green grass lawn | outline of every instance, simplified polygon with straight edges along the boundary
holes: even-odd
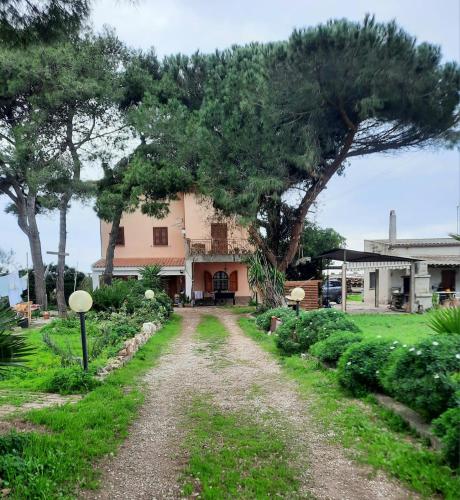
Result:
[[[42,391],[53,372],[61,367],[61,361],[60,357],[52,352],[42,339],[42,333],[41,329],[28,329],[22,332],[29,344],[35,351],[24,359],[24,364],[25,368],[12,368],[4,371],[0,378],[0,389],[28,390],[29,391]],[[64,348],[69,347],[76,356],[82,356],[81,338],[79,333],[62,335],[56,334],[50,334],[50,336],[55,343]],[[90,370],[94,371],[98,368],[105,365],[108,357],[103,353],[90,363]],[[88,349],[91,353],[91,347],[94,341],[94,337],[88,336]],[[8,402],[5,398],[0,400],[0,404],[4,404]]]
[[[356,294],[348,294],[347,297],[347,301],[358,302],[362,302],[362,294],[358,294],[360,293]]]
[[[240,412],[221,412],[208,399],[198,397],[190,408],[187,425],[192,429],[186,443],[186,448],[189,455],[188,464],[183,474],[184,495],[191,498],[195,496],[206,499],[237,498],[297,498],[298,484],[295,471],[291,465],[291,452],[285,441],[273,427],[267,417],[265,423],[255,422],[253,416]]]
[[[50,430],[50,434],[32,433],[0,437],[0,448],[3,452],[0,456],[0,488],[12,488],[8,498],[16,499],[35,498],[75,498],[77,489],[94,488],[97,484],[98,474],[93,467],[94,461],[111,452],[115,452],[119,444],[126,438],[129,426],[137,415],[143,400],[143,386],[141,382],[141,376],[156,363],[158,359],[181,329],[181,317],[173,316],[171,320],[144,345],[130,362],[110,375],[104,382],[76,404],[31,411],[24,417],[33,423],[46,426]]]
[[[234,305],[236,306],[231,305],[222,306],[225,308],[225,309],[235,314],[250,314],[255,312],[256,310],[256,306],[246,305]]]
[[[428,327],[426,315],[410,314],[393,314],[383,313],[381,314],[353,314],[351,318],[361,329],[365,337],[374,338],[380,337],[384,339],[397,340],[402,343],[412,344],[422,340],[434,332]]]
[[[414,438],[410,433],[404,421],[393,413],[380,407],[369,397],[364,401],[351,398],[340,388],[335,371],[326,369],[313,359],[302,359],[298,356],[285,357],[280,354],[275,344],[274,338],[259,330],[252,319],[240,318],[239,323],[244,332],[279,360],[285,373],[297,383],[300,393],[308,402],[308,409],[312,414],[320,431],[333,435],[333,441],[341,444],[359,461],[384,470],[426,497],[440,496],[447,499],[457,499],[460,488],[460,479],[442,460],[440,454],[429,449],[422,440]],[[412,325],[412,329],[408,337],[415,340],[423,325],[422,316],[391,316],[386,319],[381,315],[363,315],[358,322],[362,328],[369,325],[370,335],[377,335],[386,328],[386,321],[393,321],[397,331],[405,324]]]

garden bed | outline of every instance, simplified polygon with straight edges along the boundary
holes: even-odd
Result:
[[[417,424],[421,433],[427,435],[437,447],[440,441],[445,460],[454,468],[459,468],[460,412],[458,401],[460,390],[460,334],[451,332],[460,331],[457,312],[453,311],[447,320],[439,321],[439,312],[428,316],[361,317],[349,316],[333,309],[327,309],[301,314],[298,318],[287,309],[267,311],[256,318],[256,323],[264,332],[268,329],[271,316],[281,317],[283,322],[276,332],[276,345],[286,356],[309,352],[325,365],[337,367],[336,376],[340,385],[353,396],[362,397],[372,393],[383,393],[392,399],[393,410],[398,409],[401,416],[411,413],[413,423]],[[429,434],[430,422],[439,440]],[[388,399],[383,396],[381,401],[389,405]],[[403,328],[409,324],[408,332]],[[429,329],[430,324],[435,331]]]
[[[244,331],[273,355],[278,358],[286,374],[297,382],[301,394],[306,398],[309,409],[319,424],[333,441],[337,441],[350,450],[350,455],[354,458],[369,464],[376,468],[385,470],[409,485],[424,496],[433,497],[455,498],[460,488],[460,479],[454,466],[445,465],[449,448],[445,448],[443,454],[427,446],[427,439],[417,437],[404,420],[393,411],[379,405],[374,395],[369,392],[356,397],[340,385],[338,370],[325,369],[318,359],[310,355],[302,356],[295,354],[286,356],[277,345],[278,335],[266,335],[264,331],[259,329],[253,319],[241,318],[240,325]],[[444,413],[445,431],[455,429],[455,417],[446,414],[452,409]]]

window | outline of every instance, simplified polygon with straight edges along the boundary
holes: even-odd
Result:
[[[219,271],[214,274],[213,279],[213,290],[216,291],[227,291],[228,289],[229,281],[227,273],[223,271]]]
[[[375,289],[376,285],[376,272],[370,272],[369,275],[369,289]]]
[[[166,227],[154,227],[153,230],[153,242],[154,246],[167,246],[168,244],[168,228]]]
[[[125,244],[124,227],[119,227],[118,230],[116,241],[116,245],[122,246],[126,245]]]

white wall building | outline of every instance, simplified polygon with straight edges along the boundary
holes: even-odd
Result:
[[[420,259],[415,265],[415,274],[411,282],[410,265],[405,269],[394,269],[366,270],[364,280],[364,302],[372,304],[376,302],[380,305],[385,305],[391,302],[393,292],[398,291],[403,293],[405,302],[409,301],[411,285],[415,287],[417,309],[425,310],[431,307],[433,292],[454,291],[460,292],[460,242],[452,238],[398,239],[396,231],[396,213],[392,210],[390,214],[389,239],[364,240],[364,250],[382,254]]]

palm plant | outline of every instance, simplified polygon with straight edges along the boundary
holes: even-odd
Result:
[[[162,285],[160,271],[161,273],[161,266],[155,265],[147,265],[138,270],[139,272],[143,286],[149,289],[156,290],[162,290]]]
[[[450,308],[438,309],[430,314],[428,318],[428,323],[429,327],[437,333],[448,333],[460,334],[460,307],[448,307]]]
[[[17,325],[17,319],[15,313],[7,307],[0,307],[0,371],[6,369],[7,367],[22,366],[20,362],[33,352],[33,349],[28,346],[26,339],[24,335],[16,334],[11,331],[13,327]]]
[[[270,308],[279,307],[285,305],[284,290],[284,284],[285,278],[284,273],[279,271],[269,263],[264,255],[259,250],[253,254],[247,257],[246,262],[248,266],[248,281],[251,289],[256,290],[262,298],[264,305]]]

